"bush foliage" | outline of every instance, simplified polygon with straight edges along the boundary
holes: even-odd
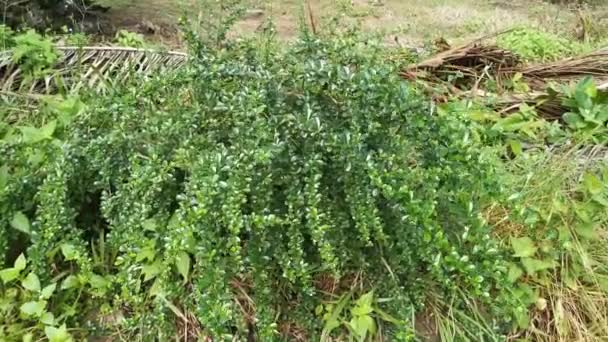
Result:
[[[0,322],[8,325],[40,320],[54,311],[53,330],[90,322],[104,334],[110,329],[164,339],[175,334],[182,321],[189,318],[204,334],[222,338],[256,332],[261,340],[277,339],[284,323],[304,328],[310,338],[320,335],[323,325],[314,310],[327,295],[323,284],[331,278],[336,295],[352,290],[357,280],[386,300],[382,307],[402,322],[395,326],[394,337],[404,336],[412,327],[412,313],[420,310],[430,287],[459,303],[463,295],[483,303],[493,297],[496,321],[509,321],[496,303],[505,297],[506,265],[480,215],[481,206],[500,192],[494,172],[466,119],[459,114],[437,115],[426,99],[398,77],[396,67],[386,60],[379,46],[348,35],[329,40],[305,36],[287,49],[275,49],[272,39],[228,44],[221,49],[210,49],[190,32],[193,60],[183,71],[119,88],[107,96],[86,95],[50,99],[28,119],[5,113],[0,135],[0,232],[3,261],[11,276],[2,288],[6,299],[13,281],[26,281],[31,273],[44,285],[60,284],[53,297],[39,299],[36,312],[16,314],[13,306]],[[27,255],[27,268],[14,266],[19,253]],[[37,291],[10,294],[30,301]],[[256,306],[243,304],[243,292]]]

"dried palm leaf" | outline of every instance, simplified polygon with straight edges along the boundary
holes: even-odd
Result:
[[[4,51],[0,53],[0,91],[7,93],[13,92],[42,93],[50,94],[60,89],[78,90],[84,87],[104,92],[110,84],[119,83],[132,75],[147,76],[153,72],[176,69],[185,64],[187,57],[186,53],[176,52],[162,52],[142,49],[119,47],[56,47],[62,56],[50,74],[34,79],[25,75],[18,65],[13,62],[11,51]]]
[[[400,75],[407,79],[420,79],[441,82],[446,81],[451,76],[458,75],[462,82],[458,84],[468,86],[475,84],[478,79],[485,73],[496,74],[501,70],[506,68],[510,69],[518,66],[520,62],[516,55],[509,51],[501,49],[496,46],[490,45],[483,45],[476,42],[448,49],[438,54],[433,57],[422,62],[408,67]]]
[[[608,78],[608,49],[603,49],[584,55],[565,59],[553,62],[522,67],[510,68],[501,70],[505,77],[510,77],[516,73],[520,73],[526,81],[536,88],[545,88],[547,81],[555,81],[566,82],[583,78],[587,76],[591,76],[600,79],[604,79]]]

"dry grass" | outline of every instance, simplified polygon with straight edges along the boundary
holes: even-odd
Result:
[[[399,42],[404,45],[417,46],[430,39],[438,37],[445,37],[455,43],[518,25],[548,28],[574,34],[577,22],[576,14],[559,6],[547,4],[540,0],[383,0],[376,1],[358,0],[309,0],[315,16],[322,26],[328,17],[344,15],[349,21],[359,21],[364,29],[384,32],[387,37],[387,43]],[[126,28],[144,33],[151,26],[163,34],[176,34],[175,25],[179,16],[184,13],[195,14],[201,9],[198,0],[142,0],[138,1],[118,0],[102,0],[103,4],[112,6],[109,15],[115,25],[119,28]],[[256,32],[264,20],[271,16],[275,23],[279,37],[290,40],[296,34],[299,20],[303,7],[303,0],[249,0],[249,9],[263,10],[249,16],[236,25],[235,34],[246,35]]]

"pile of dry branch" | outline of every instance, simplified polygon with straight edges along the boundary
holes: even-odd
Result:
[[[502,113],[517,111],[520,105],[524,103],[536,107],[538,113],[544,117],[552,120],[559,119],[566,109],[562,107],[561,95],[546,90],[551,83],[573,83],[587,76],[593,76],[600,89],[608,90],[608,48],[588,54],[545,64],[525,65],[511,52],[492,45],[486,45],[476,42],[448,49],[420,63],[408,66],[400,75],[408,80],[419,80],[435,93],[439,87],[447,92],[442,98],[453,97],[491,97],[493,106]],[[529,87],[529,91],[516,93],[509,86],[510,82],[516,75]],[[485,81],[490,81],[496,89],[494,93],[490,94],[479,89]]]

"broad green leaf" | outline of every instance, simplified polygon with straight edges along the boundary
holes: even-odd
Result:
[[[536,252],[537,248],[534,243],[529,237],[515,238],[511,237],[511,244],[514,251],[514,256],[522,258],[532,257]]]
[[[562,119],[563,119],[565,123],[574,128],[578,128],[580,125],[584,125],[583,118],[578,114],[569,112],[562,115]]]
[[[587,172],[588,173],[585,173],[583,177],[583,181],[585,188],[590,194],[595,195],[600,194],[603,190],[603,184],[599,178],[595,175],[591,173]]]
[[[188,279],[191,261],[190,260],[190,256],[185,252],[180,252],[177,257],[175,262],[179,273],[181,274],[184,279],[185,283]]]
[[[608,208],[608,196],[607,196],[603,194],[600,194],[592,196],[592,200],[596,203],[603,206],[603,207]]]
[[[66,325],[64,324],[58,328],[52,326],[48,326],[44,329],[46,337],[48,338],[49,342],[71,342],[73,341],[72,337],[67,330]]]
[[[340,317],[344,308],[350,301],[350,293],[343,295],[340,299],[335,307],[329,313],[324,325],[322,333],[322,339],[328,338],[331,332],[335,329],[340,326]]]
[[[71,244],[69,244],[65,243],[61,245],[61,251],[66,260],[69,261],[74,260],[77,256],[77,252],[75,247]]]
[[[30,272],[22,282],[22,286],[26,289],[33,292],[40,292],[41,288],[40,280],[36,274],[32,272]]]
[[[43,288],[41,292],[41,297],[44,299],[49,299],[53,294],[56,288],[56,283],[53,283]]]
[[[523,152],[522,145],[520,141],[516,140],[509,140],[508,142],[510,149],[515,156],[520,156]]]
[[[160,283],[159,279],[155,279],[154,283],[153,284],[150,288],[149,292],[150,296],[155,297],[163,294],[163,290],[161,286],[161,281]]]
[[[352,318],[350,322],[350,326],[357,336],[359,341],[364,341],[368,335],[372,335],[376,332],[376,327],[375,322],[372,317],[368,315],[362,316],[356,316]]]
[[[68,289],[76,287],[80,285],[80,283],[77,277],[73,275],[70,275],[64,279],[61,285],[61,289]]]
[[[547,260],[542,260],[531,258],[522,258],[522,260],[521,261],[525,269],[528,274],[533,275],[540,271],[546,270],[555,267],[555,263],[551,261]]]
[[[50,139],[55,131],[57,125],[57,121],[56,120],[52,120],[46,124],[43,126],[42,126],[40,130],[45,139]]]
[[[93,289],[104,289],[109,285],[109,281],[105,278],[99,275],[95,274],[94,274],[90,277],[89,282],[89,283]]]
[[[34,127],[28,126],[20,127],[21,132],[23,137],[23,141],[26,143],[36,143],[44,140],[51,139],[56,127],[56,121],[52,120],[42,127],[38,129]]]
[[[22,338],[22,342],[32,342],[33,340],[33,333],[29,332],[25,334],[24,334]]]
[[[46,325],[53,325],[55,322],[54,315],[50,312],[45,312],[40,319],[40,322]]]
[[[147,247],[143,249],[137,254],[136,258],[136,262],[140,262],[147,259],[147,260],[152,261],[155,259],[155,251],[154,247]]]
[[[19,255],[19,257],[15,260],[14,267],[15,269],[19,271],[24,270],[26,267],[26,259],[23,253]]]
[[[43,316],[41,315],[45,312],[46,302],[47,301],[32,301],[24,303],[20,308],[20,311],[27,316],[38,317]]]
[[[16,212],[13,216],[13,217],[10,223],[13,228],[17,230],[26,234],[30,234],[31,233],[30,228],[30,223],[28,218],[21,212]]]
[[[597,95],[597,88],[592,78],[591,77],[587,77],[577,84],[574,94],[578,107],[585,109],[590,109],[593,105],[593,100]]]
[[[162,265],[160,261],[150,264],[144,265],[142,269],[142,273],[144,274],[144,282],[150,280],[154,278],[160,273],[162,269]]]
[[[5,284],[18,278],[21,271],[15,268],[8,268],[6,269],[0,270],[0,280],[1,278],[4,284]]]
[[[523,270],[516,265],[515,264],[511,264],[509,268],[508,275],[508,280],[512,283],[516,282],[523,274]]]
[[[72,120],[74,116],[78,115],[85,107],[84,103],[80,101],[78,97],[71,96],[65,99],[58,97],[50,97],[46,99],[48,105],[52,112],[56,114],[62,124],[65,125],[69,124]]]
[[[588,239],[592,239],[597,237],[596,231],[595,228],[595,224],[591,222],[581,222],[583,223],[579,223],[575,226],[575,230],[578,236]]]
[[[368,315],[369,314],[374,311],[373,310],[372,306],[373,302],[373,291],[371,291],[361,296],[356,302],[355,306],[351,309],[351,313],[356,316]]]

